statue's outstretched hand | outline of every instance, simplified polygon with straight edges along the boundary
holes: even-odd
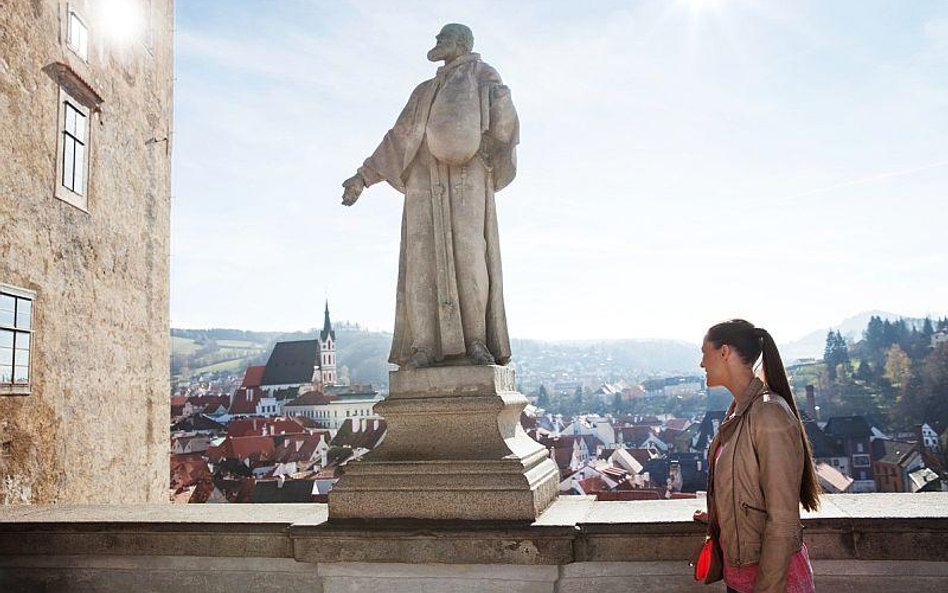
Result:
[[[344,191],[342,201],[342,205],[350,206],[354,204],[359,198],[365,187],[365,183],[361,175],[357,173],[343,182]]]

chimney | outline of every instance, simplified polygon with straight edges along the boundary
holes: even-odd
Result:
[[[916,429],[917,447],[920,454],[925,454],[926,448],[924,438],[923,425],[921,424],[916,425]]]
[[[814,385],[810,384],[805,386],[806,394],[806,399],[807,403],[808,411],[811,417],[815,420],[819,420],[818,413],[818,409],[816,405],[815,398],[815,390]]]

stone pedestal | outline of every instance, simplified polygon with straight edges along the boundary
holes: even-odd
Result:
[[[554,499],[558,489],[559,471],[543,446],[528,437],[519,422],[520,414],[528,402],[516,389],[513,369],[497,366],[453,366],[394,371],[390,375],[390,398],[374,407],[386,420],[388,428],[382,444],[360,461],[350,463],[329,497],[329,519],[399,519],[533,521]]]

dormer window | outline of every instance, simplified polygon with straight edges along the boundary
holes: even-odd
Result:
[[[67,46],[84,61],[88,61],[88,29],[83,21],[74,10],[69,10],[67,33]]]

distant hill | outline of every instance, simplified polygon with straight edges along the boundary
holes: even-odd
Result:
[[[282,341],[316,339],[319,329],[296,332],[257,332],[224,328],[196,329],[186,329],[172,328],[172,378],[187,379],[199,376],[204,373],[226,371],[241,374],[249,365],[266,363],[275,343]],[[370,383],[379,386],[387,384],[387,358],[392,334],[365,331],[353,324],[336,324],[338,370],[343,377],[347,373],[352,382]]]
[[[862,335],[868,324],[871,317],[877,316],[885,320],[895,321],[905,316],[894,313],[876,310],[863,312],[846,319],[835,325],[813,331],[799,339],[779,346],[783,358],[787,361],[803,358],[811,358],[822,359],[826,342],[826,338],[829,331],[839,331],[850,344],[862,339]]]
[[[699,345],[673,340],[596,340],[549,342],[514,339],[512,343],[514,363],[527,362],[533,372],[550,373],[568,369],[577,374],[585,374],[594,369],[612,370],[620,376],[628,377],[652,374],[695,372],[700,358]],[[194,330],[173,328],[172,333],[172,376],[181,379],[193,378],[207,372],[224,371],[240,373],[250,364],[264,364],[277,341],[314,339],[318,333],[316,329],[289,333],[248,331],[220,328]],[[387,361],[392,337],[391,333],[366,331],[355,325],[336,324],[337,358],[340,374],[353,382],[371,383],[379,387],[387,385],[390,366]]]
[[[572,375],[632,378],[658,374],[678,374],[697,373],[700,356],[699,345],[676,340],[609,340],[545,341],[513,339],[513,363],[525,365],[531,375],[558,375],[565,371]],[[190,378],[206,372],[225,371],[240,373],[250,364],[264,364],[277,341],[314,339],[319,329],[287,333],[275,332],[258,332],[221,328],[206,329],[172,329],[172,376],[179,378]],[[371,383],[379,387],[387,387],[389,366],[387,359],[392,337],[391,333],[362,330],[357,324],[336,323],[338,365],[340,374],[353,382]],[[816,330],[799,339],[779,346],[786,362],[804,358],[822,359],[827,332],[839,330],[851,343],[860,340],[870,318],[876,316],[893,321],[904,318],[911,323],[921,321],[884,311],[866,311],[832,326]]]
[[[643,340],[588,340],[554,341],[522,340],[513,339],[512,344],[513,362],[527,362],[532,370],[540,372],[554,372],[561,369],[569,368],[579,372],[588,371],[597,366],[611,369],[624,378],[654,374],[670,374],[696,372],[701,357],[699,345],[676,340],[653,339]]]

